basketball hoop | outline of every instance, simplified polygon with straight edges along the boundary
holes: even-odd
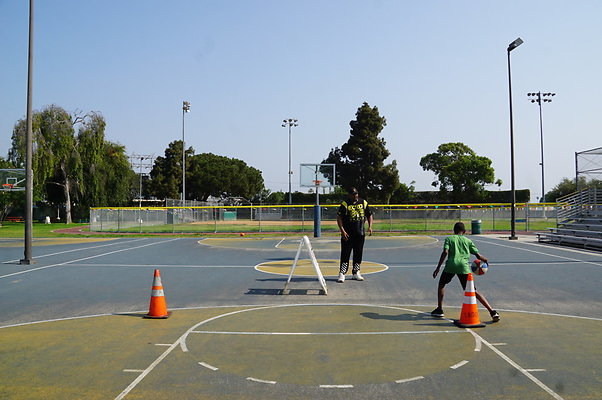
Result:
[[[13,189],[14,185],[14,184],[9,183],[5,183],[3,184],[2,185],[3,189]]]
[[[317,187],[319,187],[322,182],[322,180],[313,180],[314,185]]]

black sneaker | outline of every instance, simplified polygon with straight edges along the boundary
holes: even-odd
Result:
[[[442,309],[441,308],[437,308],[431,312],[431,315],[434,317],[444,317],[444,313]]]
[[[490,313],[491,316],[494,323],[499,321],[500,320],[500,316],[498,312],[494,310],[493,309]]]

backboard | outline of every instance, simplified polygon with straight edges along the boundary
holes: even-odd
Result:
[[[25,169],[0,169],[0,191],[25,191]]]
[[[326,188],[335,186],[335,172],[336,174],[335,164],[312,164],[307,163],[303,164],[300,164],[300,187],[319,187]]]

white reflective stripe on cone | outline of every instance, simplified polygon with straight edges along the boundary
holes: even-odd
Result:
[[[154,297],[162,297],[164,296],[164,292],[163,289],[158,289],[160,290],[152,290],[152,292],[151,296]]]

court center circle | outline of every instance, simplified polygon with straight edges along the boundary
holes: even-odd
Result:
[[[280,275],[289,275],[294,260],[278,260],[261,263],[254,267],[257,270],[266,273]],[[337,276],[339,273],[340,260],[336,259],[317,259],[318,263],[323,276]],[[310,259],[298,259],[294,272],[294,276],[316,276],[315,269]],[[389,267],[383,264],[369,261],[363,261],[361,265],[361,273],[367,275],[382,272],[387,270]]]

